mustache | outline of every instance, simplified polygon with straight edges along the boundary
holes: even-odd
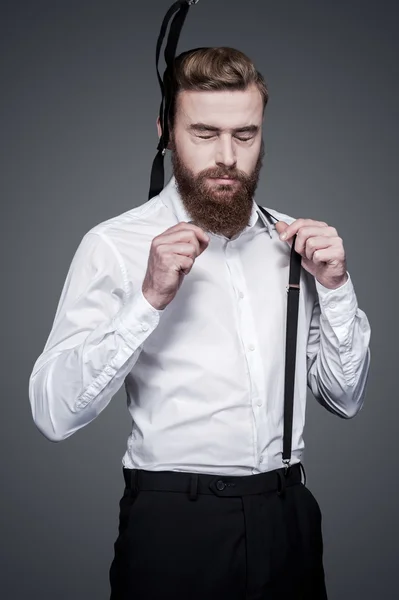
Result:
[[[212,178],[221,178],[219,179],[226,178],[233,179],[244,182],[248,181],[248,175],[236,169],[229,169],[218,167],[220,168],[213,168],[202,171],[197,177],[201,179]]]

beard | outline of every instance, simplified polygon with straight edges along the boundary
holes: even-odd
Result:
[[[254,195],[257,187],[264,154],[264,144],[263,139],[255,168],[251,174],[247,174],[233,167],[219,166],[202,171],[198,174],[194,174],[183,162],[176,148],[175,142],[171,140],[170,147],[172,152],[171,161],[178,191],[181,197],[184,207],[194,223],[206,231],[220,235],[224,235],[230,238],[244,230],[248,226],[252,210]],[[228,177],[235,180],[232,184],[221,184],[209,181],[209,177],[214,178]]]

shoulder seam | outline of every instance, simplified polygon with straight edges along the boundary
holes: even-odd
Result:
[[[106,232],[107,229],[112,227],[115,223],[122,222],[134,221],[141,217],[146,215],[154,208],[154,212],[161,207],[164,206],[160,198],[156,197],[139,206],[129,210],[116,217],[112,217],[108,220],[95,226],[91,231],[98,233]]]
[[[107,234],[107,230],[111,228],[119,220],[123,222],[134,221],[146,214],[153,209],[155,211],[164,205],[159,197],[157,197],[148,203],[148,206],[136,207],[138,209],[142,208],[142,210],[138,210],[136,214],[131,213],[136,209],[132,209],[123,215],[118,215],[120,217],[112,218],[104,223],[94,226],[87,234],[97,235],[110,247],[117,261],[121,271],[124,290],[128,298],[130,297],[131,293],[129,286],[126,264],[115,244]]]
[[[130,295],[127,272],[126,266],[121,254],[115,245],[110,238],[106,235],[104,231],[91,231],[87,234],[97,235],[110,247],[113,252],[115,256],[121,271],[123,284],[125,292],[128,298]]]

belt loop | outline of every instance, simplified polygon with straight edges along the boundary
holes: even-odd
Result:
[[[130,484],[131,486],[131,495],[133,496],[137,495],[138,491],[139,491],[138,478],[138,470],[134,468],[131,472]]]
[[[189,499],[193,501],[197,500],[198,496],[198,474],[191,474],[190,479]]]
[[[278,484],[277,495],[280,497],[284,497],[285,493],[285,486],[286,488],[285,481],[285,476],[279,469],[277,472],[278,480]]]
[[[300,469],[303,474],[304,482],[303,480],[303,485],[306,486],[306,473],[303,465],[301,461],[299,464]]]

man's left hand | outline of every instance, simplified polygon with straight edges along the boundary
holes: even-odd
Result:
[[[297,234],[295,249],[302,257],[302,266],[318,280],[325,288],[335,289],[343,285],[348,279],[345,251],[342,238],[339,237],[336,229],[323,222],[299,218],[289,225],[283,221],[276,222],[276,229],[282,240],[288,242],[291,247],[293,235]],[[283,233],[287,237],[281,237]]]

